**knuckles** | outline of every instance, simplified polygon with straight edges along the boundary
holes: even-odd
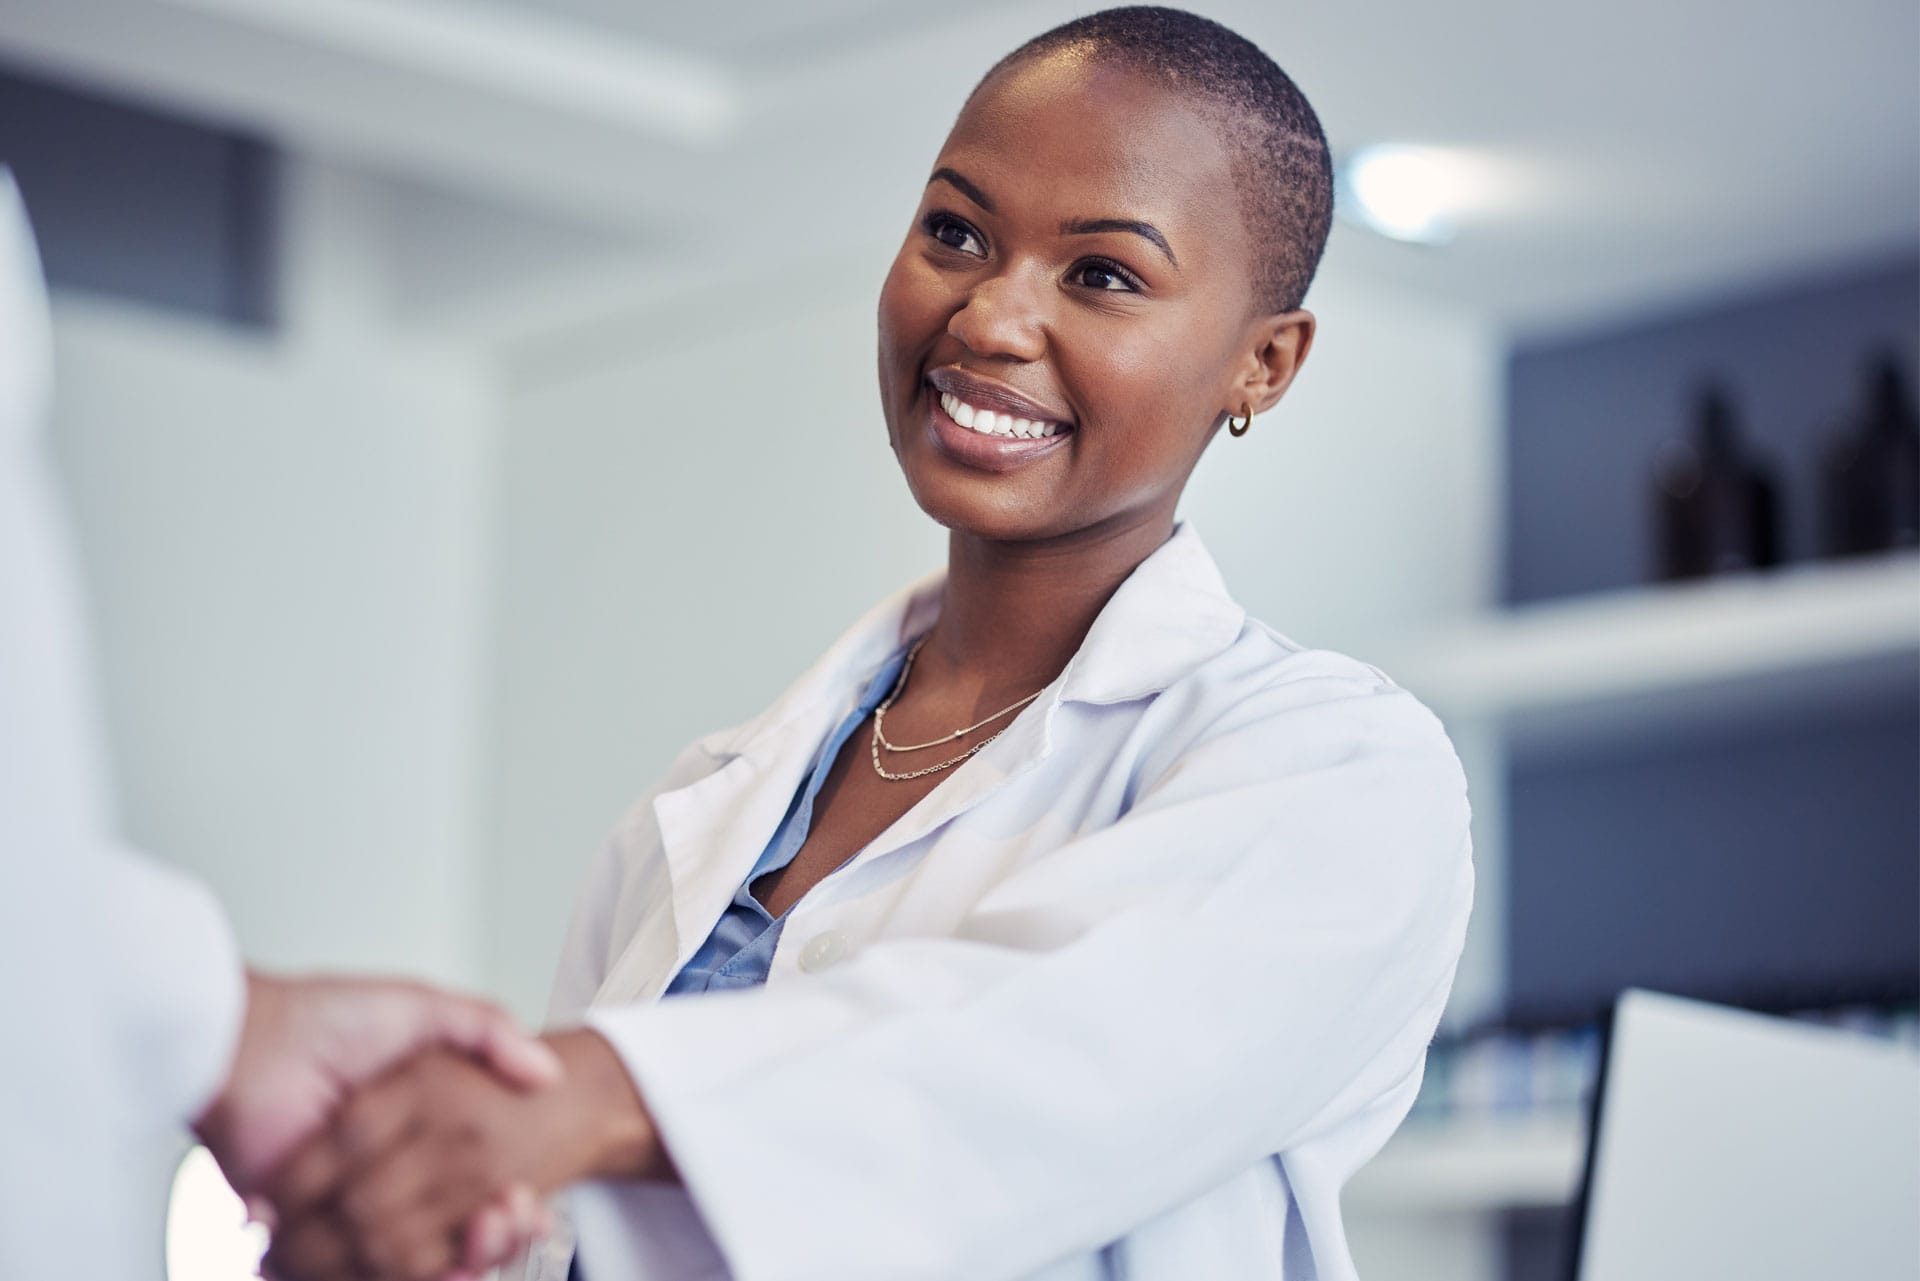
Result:
[[[387,1207],[379,1193],[362,1183],[347,1187],[339,1197],[340,1214],[346,1226],[361,1239],[371,1239],[377,1235],[387,1220]]]
[[[378,1149],[379,1136],[383,1128],[377,1104],[367,1101],[349,1105],[336,1122],[333,1132],[333,1142],[340,1154],[349,1162],[360,1162],[372,1157]]]

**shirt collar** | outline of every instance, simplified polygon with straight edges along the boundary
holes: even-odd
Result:
[[[1240,633],[1246,614],[1233,598],[1191,519],[1176,522],[1170,536],[1132,571],[1101,609],[1078,650],[1056,680],[1053,702],[1116,703],[1160,692],[1227,648]],[[838,639],[770,708],[750,721],[700,740],[704,749],[716,756],[743,754],[758,739],[851,687],[863,687],[904,644],[929,629],[938,615],[948,573],[943,566],[883,598]]]

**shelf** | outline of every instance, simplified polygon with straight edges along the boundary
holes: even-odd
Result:
[[[1396,657],[1389,672],[1445,718],[1493,723],[1523,741],[1550,742],[1756,711],[1828,707],[1903,697],[1920,690],[1920,555],[1904,552],[1837,562],[1797,565],[1700,581],[1666,584],[1522,606],[1432,629]]]
[[[1545,1113],[1465,1119],[1412,1118],[1405,1123],[1378,1156],[1353,1177],[1343,1201],[1355,1215],[1473,1213],[1512,1208],[1568,1205],[1577,1193],[1585,1156],[1585,1119],[1582,1113],[1558,1110]]]

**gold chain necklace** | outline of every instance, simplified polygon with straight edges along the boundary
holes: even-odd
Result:
[[[974,724],[927,743],[897,747],[885,739],[883,731],[884,714],[903,690],[916,655],[931,633],[916,642],[909,652],[894,686],[887,696],[875,709],[870,753],[874,769],[884,780],[901,781],[923,776],[949,768],[972,756],[1005,732],[1005,726],[958,756],[930,767],[903,773],[890,773],[880,763],[879,751],[882,745],[895,752],[921,750],[951,742],[1030,702],[1044,692],[1044,688]]]

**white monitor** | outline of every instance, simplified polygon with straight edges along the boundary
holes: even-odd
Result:
[[[1908,1281],[1920,1276],[1920,1055],[1898,1042],[1630,989],[1616,1005],[1597,1105],[1576,1271],[1579,1281],[1807,1281],[1814,1278]]]

